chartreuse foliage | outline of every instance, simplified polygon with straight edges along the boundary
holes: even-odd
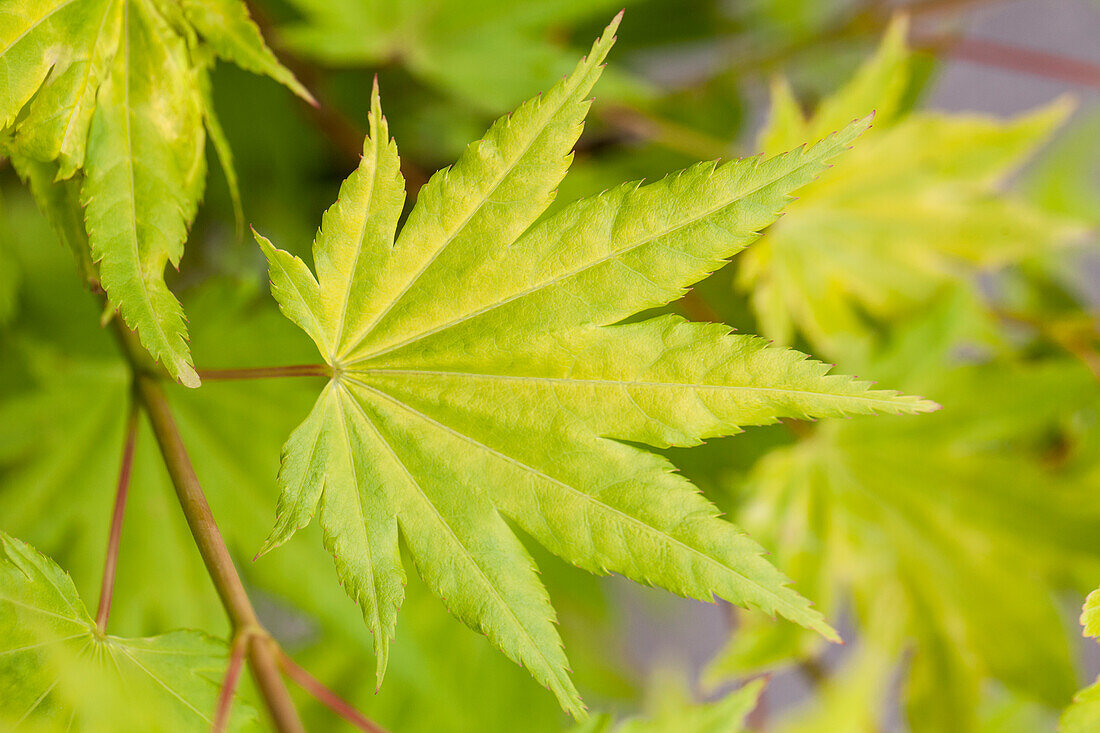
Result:
[[[1084,635],[1089,637],[1100,638],[1100,589],[1090,593],[1085,602],[1080,619]]]
[[[324,63],[339,66],[381,66],[398,60],[411,74],[476,108],[499,114],[531,91],[533,85],[570,69],[575,57],[545,32],[547,28],[573,24],[582,19],[603,17],[626,4],[621,0],[467,0],[394,0],[383,3],[365,3],[354,0],[290,0],[302,17],[280,29],[280,38],[297,52]]]
[[[785,215],[742,260],[737,283],[748,295],[764,334],[783,343],[792,343],[796,330],[823,352],[840,356],[838,349],[864,342],[872,324],[890,323],[917,312],[947,285],[971,279],[975,269],[996,267],[1045,252],[1082,228],[1079,224],[997,190],[1007,175],[1019,167],[1065,118],[1072,106],[1066,98],[1008,121],[976,115],[906,111],[904,104],[910,85],[910,55],[905,46],[906,23],[900,19],[891,26],[878,51],[847,84],[805,117],[789,86],[781,79],[774,85],[770,122],[759,138],[761,151],[770,155],[826,133],[850,119],[875,112],[874,125],[850,154],[802,192]]]
[[[18,267],[14,259],[6,250],[4,246],[0,243],[0,326],[7,324],[14,315],[16,307],[16,298],[20,276]]]
[[[378,695],[362,661],[372,650],[360,616],[331,577],[331,560],[319,541],[300,541],[256,564],[247,560],[270,527],[269,508],[277,497],[272,476],[282,443],[316,396],[309,379],[211,383],[198,390],[175,390],[171,397],[175,418],[229,548],[240,549],[238,564],[251,590],[275,603],[276,619],[287,635],[281,639],[303,665],[392,731],[476,730],[558,733],[561,719],[553,698],[476,634],[454,624],[423,584],[412,578],[402,608],[403,643],[393,649],[384,690]],[[99,592],[110,510],[118,477],[119,450],[125,427],[129,380],[109,334],[97,328],[95,301],[75,288],[55,290],[51,284],[71,278],[72,263],[51,237],[22,190],[5,199],[3,222],[37,224],[20,226],[12,252],[27,274],[20,290],[18,322],[0,338],[0,521],[3,529],[48,552],[71,576],[82,598],[94,600]],[[227,633],[226,618],[180,511],[152,434],[143,426],[138,435],[109,630],[117,636],[144,636],[169,628],[198,628],[217,634]],[[245,282],[211,281],[181,294],[192,320],[193,349],[211,364],[240,364],[270,350],[291,361],[306,363],[315,347],[273,307],[258,307],[271,298],[258,280]],[[575,630],[583,617],[584,637],[572,636],[579,679],[596,692],[622,689],[607,678],[619,660],[605,653],[593,617],[601,606],[599,581],[558,565],[542,568],[565,624]],[[332,715],[319,705],[300,707],[308,730],[330,730]]]
[[[790,192],[810,181],[867,126],[860,121],[808,148],[769,158],[697,165],[650,185],[628,183],[539,220],[566,170],[618,18],[569,77],[496,124],[451,167],[436,174],[421,192],[400,234],[394,235],[405,197],[397,157],[375,88],[362,161],[324,217],[312,251],[317,276],[301,261],[256,235],[269,261],[272,291],[284,313],[310,335],[333,373],[311,413],[285,444],[277,524],[263,550],[271,550],[311,521],[316,511],[343,586],[359,605],[374,636],[379,679],[384,671],[405,581],[397,541],[402,536],[422,577],[453,613],[527,668],[575,716],[583,711],[554,624],[554,613],[531,560],[505,517],[556,555],[594,573],[614,572],[697,599],[721,598],[788,618],[836,640],[821,616],[761,556],[761,548],[727,521],[665,459],[620,441],[660,446],[689,445],[783,417],[922,412],[935,405],[827,373],[827,366],[720,325],[696,324],[669,316],[616,325],[625,318],[675,299],[745,246],[778,215]]]
[[[1060,720],[1060,733],[1086,733],[1100,728],[1100,678],[1095,683],[1076,694],[1071,705],[1065,710]],[[1085,636],[1100,640],[1100,589],[1090,593],[1084,604],[1080,620]]]
[[[670,684],[658,693],[660,697],[648,715],[629,718],[617,723],[612,716],[606,714],[595,716],[576,726],[570,733],[680,733],[687,730],[693,733],[742,733],[747,730],[746,719],[756,706],[765,685],[765,680],[757,679],[715,701],[706,703],[693,703],[685,693],[674,684]]]
[[[0,722],[6,730],[69,730],[92,731],[144,730],[209,731],[214,713],[220,679],[227,662],[226,645],[196,631],[177,631],[155,637],[131,639],[99,634],[67,573],[28,545],[0,531],[0,625],[5,631],[0,647]],[[255,714],[245,705],[235,705],[230,730],[252,729]]]
[[[750,530],[778,549],[776,563],[830,615],[851,607],[863,642],[878,649],[878,678],[890,678],[908,647],[903,690],[909,725],[915,731],[974,730],[983,687],[991,678],[1013,692],[1057,710],[1076,687],[1076,670],[1054,597],[1075,577],[1094,577],[1100,556],[1097,476],[1088,471],[1088,449],[1064,431],[1075,422],[1092,421],[1100,404],[1100,391],[1086,368],[1065,357],[1030,362],[1008,357],[986,363],[955,364],[957,346],[971,341],[973,313],[966,298],[952,298],[898,334],[891,348],[866,365],[867,370],[909,388],[934,392],[947,408],[919,421],[855,419],[818,425],[804,440],[766,454],[753,469],[744,492],[748,502],[739,516]],[[816,655],[816,643],[795,629],[761,625],[751,618],[749,625],[715,661],[711,674],[715,680]],[[834,681],[843,687],[868,690],[858,677],[840,676]],[[849,708],[867,710],[874,700]],[[1076,468],[1082,450],[1085,467]]]
[[[304,98],[310,96],[266,47],[241,0],[36,0],[8,4],[0,15],[0,131],[5,131],[7,153],[23,177],[40,179],[34,189],[44,209],[51,210],[56,196],[81,203],[91,254],[98,267],[98,278],[111,301],[151,354],[186,386],[199,385],[191,361],[182,309],[163,281],[166,262],[178,267],[188,232],[204,188],[206,129],[223,158],[231,184],[235,182],[226,144],[209,101],[209,69],[215,55],[285,84]],[[70,237],[59,222],[63,239]]]

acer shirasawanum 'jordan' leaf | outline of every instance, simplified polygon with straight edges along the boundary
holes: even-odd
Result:
[[[1075,695],[1072,703],[1063,713],[1060,719],[1059,730],[1063,733],[1086,733],[1100,729],[1100,678],[1090,686],[1080,691]],[[1083,627],[1083,635],[1100,640],[1100,588],[1089,594],[1083,606],[1080,622]]]
[[[857,346],[870,333],[866,319],[886,323],[916,312],[947,285],[971,281],[975,267],[995,268],[1049,250],[1083,228],[1081,224],[1000,190],[1006,177],[1032,153],[1066,117],[1072,106],[1066,98],[1008,121],[978,115],[903,111],[901,105],[910,85],[904,21],[894,21],[878,51],[837,94],[825,99],[811,116],[805,118],[789,87],[780,81],[774,88],[770,122],[760,137],[760,150],[769,155],[822,135],[853,118],[876,111],[874,125],[851,153],[802,192],[783,217],[739,263],[738,286],[749,294],[763,334],[782,343],[791,343],[796,330],[820,351],[838,359],[843,348]]]
[[[34,548],[0,531],[0,702],[0,721],[6,730],[50,731],[65,730],[103,732],[123,730],[208,731],[212,723],[221,680],[228,660],[226,644],[195,631],[177,631],[154,637],[131,639],[99,634],[68,574]],[[255,729],[256,717],[249,707],[234,704],[230,730]]]
[[[303,262],[257,236],[268,258],[273,292],[284,312],[311,336],[334,373],[314,409],[285,445],[277,523],[264,551],[283,542],[319,510],[322,529],[347,592],[360,603],[375,638],[378,675],[383,673],[404,582],[398,550],[399,530],[422,576],[454,613],[531,671],[574,716],[583,712],[553,623],[554,613],[528,555],[504,517],[565,560],[596,573],[615,572],[698,599],[722,598],[786,617],[836,639],[819,614],[761,557],[760,547],[729,523],[664,459],[618,440],[661,446],[690,444],[779,418],[926,411],[934,405],[827,373],[828,367],[718,325],[693,324],[671,316],[610,327],[635,313],[672,301],[750,242],[787,202],[787,193],[809,181],[867,125],[861,121],[811,147],[767,159],[697,165],[649,186],[631,183],[574,204],[537,223],[567,167],[618,18],[569,77],[496,124],[451,167],[436,174],[422,191],[399,236],[393,239],[404,196],[397,157],[375,89],[362,162],[325,216],[313,249],[317,279]]]
[[[308,94],[266,47],[240,0],[185,1],[151,0],[36,0],[8,4],[0,18],[0,121],[0,130],[10,130],[9,155],[24,178],[31,163],[52,165],[59,185],[78,186],[90,245],[107,296],[152,355],[184,384],[197,387],[198,377],[191,364],[182,309],[163,281],[165,263],[178,267],[187,233],[203,191],[205,175],[205,125],[209,126],[224,160],[228,160],[205,91],[210,58],[215,54],[281,82],[308,99]]]

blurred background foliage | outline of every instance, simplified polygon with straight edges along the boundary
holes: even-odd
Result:
[[[774,554],[773,558],[842,630],[848,644],[836,648],[790,624],[581,573],[530,545],[557,605],[578,685],[597,715],[583,731],[1052,731],[1059,711],[1100,669],[1096,646],[1081,644],[1076,618],[1084,593],[1100,584],[1100,263],[1097,190],[1100,68],[1095,45],[1029,48],[1030,30],[1013,46],[981,31],[1034,22],[1100,33],[1100,10],[1086,2],[967,0],[628,0],[626,19],[558,205],[626,180],[658,177],[699,160],[779,151],[815,139],[875,109],[875,126],[754,245],[673,307],[692,318],[730,323],[945,405],[932,417],[782,424],[669,454],[674,462]],[[257,0],[251,9],[279,54],[321,102],[310,108],[273,83],[222,64],[214,72],[213,99],[234,152],[246,220],[305,257],[321,212],[359,157],[372,76],[377,74],[411,194],[500,114],[562,75],[624,0]],[[570,728],[553,698],[481,638],[450,618],[412,574],[387,682],[372,690],[370,638],[316,538],[301,538],[257,562],[250,561],[270,526],[280,445],[308,410],[314,385],[283,381],[210,384],[172,394],[180,426],[220,525],[268,624],[300,663],[393,731],[558,731]],[[85,600],[97,591],[126,417],[126,372],[65,252],[9,168],[0,175],[0,527],[50,555],[71,574]],[[259,250],[240,240],[230,190],[215,171],[173,288],[185,302],[200,368],[308,363],[311,346],[269,299]],[[120,635],[146,635],[181,626],[225,633],[226,621],[186,529],[150,434],[141,432],[111,621]],[[305,696],[298,698],[311,730],[339,730],[343,723]],[[959,69],[992,69],[1001,91],[973,88],[974,111]]]

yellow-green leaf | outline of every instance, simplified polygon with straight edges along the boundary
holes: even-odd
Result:
[[[404,198],[397,157],[375,92],[362,162],[325,216],[313,250],[316,277],[305,263],[256,235],[269,261],[273,293],[286,315],[310,335],[334,372],[315,409],[284,447],[279,515],[265,551],[287,540],[320,509],[320,523],[345,588],[360,603],[375,640],[380,675],[402,596],[399,533],[421,575],[452,612],[530,670],[575,717],[584,712],[555,628],[553,607],[508,519],[558,556],[595,573],[613,572],[707,602],[717,597],[791,619],[836,641],[836,633],[762,556],[764,550],[728,521],[661,457],[620,440],[657,446],[689,445],[778,419],[928,411],[936,405],[831,374],[825,365],[718,325],[693,324],[670,316],[616,326],[630,315],[671,302],[750,243],[780,212],[792,191],[809,182],[867,126],[862,120],[812,146],[769,158],[698,164],[650,185],[629,183],[540,219],[567,169],[618,18],[569,77],[498,122],[453,165],[427,183],[399,234],[394,234]]]

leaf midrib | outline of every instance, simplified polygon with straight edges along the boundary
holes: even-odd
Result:
[[[850,395],[805,389],[735,385],[699,384],[680,382],[639,381],[606,379],[585,379],[569,377],[549,377],[518,375],[473,373],[473,372],[380,368],[376,369],[346,370],[350,374],[374,374],[400,376],[423,376],[447,378],[462,378],[539,383],[588,385],[616,387],[673,388],[725,391],[744,391],[798,395],[811,395],[886,405],[895,408],[903,407],[906,403],[894,400],[863,395]]]
[[[474,446],[531,474],[560,486],[589,502],[599,505],[609,512],[620,516],[629,523],[655,534],[720,568],[731,573],[774,600],[776,607],[788,609],[791,618],[801,619],[814,613],[811,609],[797,607],[757,581],[750,578],[728,564],[645,522],[599,500],[595,496],[588,494],[521,461],[481,442],[439,421],[385,392],[351,377],[354,383],[428,423],[469,443]],[[812,626],[824,625],[823,620],[809,621]]]
[[[371,158],[372,174],[367,182],[368,188],[365,204],[361,208],[362,216],[357,238],[358,243],[348,273],[339,314],[339,321],[333,334],[332,361],[336,361],[339,357],[347,315],[351,299],[351,293],[356,281],[356,272],[364,247],[364,242],[371,219],[371,209],[380,172],[379,168],[380,150],[378,136],[381,130],[372,130],[374,135],[371,139]]]
[[[131,72],[130,25],[130,5],[127,1],[124,6],[122,31],[123,57],[125,79],[124,90],[123,117],[125,121],[125,141],[126,149],[125,164],[128,189],[128,200],[130,216],[128,222],[129,237],[137,270],[137,281],[141,288],[142,298],[157,334],[166,350],[165,359],[171,358],[174,363],[173,367],[178,368],[178,358],[158,315],[149,292],[142,261],[137,225],[136,197],[132,129],[134,111],[130,102]]]
[[[719,204],[709,208],[690,218],[643,239],[638,240],[598,258],[587,262],[541,282],[486,305],[476,310],[427,330],[423,331],[395,344],[374,351],[352,360],[349,364],[362,363],[410,345],[484,314],[506,304],[542,290],[620,257],[641,247],[646,246],[680,230],[709,218],[723,209],[736,204],[787,177],[795,174],[815,163],[819,163],[825,155],[806,159],[798,165],[748,191],[724,200]]]
[[[361,334],[356,334],[347,348],[343,349],[342,357],[354,351],[373,331],[412,288],[423,274],[442,254],[459,235],[465,227],[490,199],[497,189],[514,170],[519,161],[524,158],[536,142],[542,137],[561,109],[574,98],[574,94],[593,69],[589,68],[563,96],[562,100],[548,113],[518,154],[511,159],[462,221],[446,237],[439,247],[405,284],[401,290],[371,322],[363,329]],[[506,124],[511,124],[510,117]],[[443,194],[441,189],[440,194],[442,200]]]
[[[445,527],[455,545],[461,549],[477,571],[485,586],[489,588],[499,603],[505,610],[526,638],[531,648],[543,661],[564,692],[568,691],[569,685],[563,685],[558,666],[548,659],[525,625],[518,617],[474,555],[459,538],[453,528],[423,489],[404,461],[400,458],[393,447],[349,390],[345,387],[351,397],[351,401],[372,430],[424,501],[432,510],[440,524]],[[394,400],[398,405],[405,407],[404,403]]]
[[[122,645],[117,645],[116,648],[129,659],[132,663],[177,700],[206,723],[211,724],[214,722],[166,682],[151,671],[143,664],[136,657],[128,648]]]
[[[98,46],[108,19],[116,5],[116,0],[109,0],[105,3],[106,8],[89,49],[87,64],[77,97],[77,101],[71,107],[59,147],[60,152],[64,152],[79,107],[88,87]]]
[[[375,575],[375,566],[372,549],[369,540],[364,543],[366,559],[371,571],[367,574],[368,588],[371,596],[378,657],[386,658],[387,632],[382,626],[381,615],[381,606],[382,600],[378,591]],[[366,517],[363,508],[360,483],[355,459],[356,453],[352,445],[350,433],[348,426],[348,418],[343,406],[344,401],[340,399],[340,405],[341,423],[345,445],[348,455],[349,466],[354,484],[354,492],[359,521],[363,524],[364,534],[366,536]],[[347,394],[351,403],[358,407],[353,397],[344,386],[340,385]]]
[[[31,23],[29,27],[13,39],[4,49],[0,50],[0,58],[27,36],[48,20],[78,0],[65,0],[65,1]]]

